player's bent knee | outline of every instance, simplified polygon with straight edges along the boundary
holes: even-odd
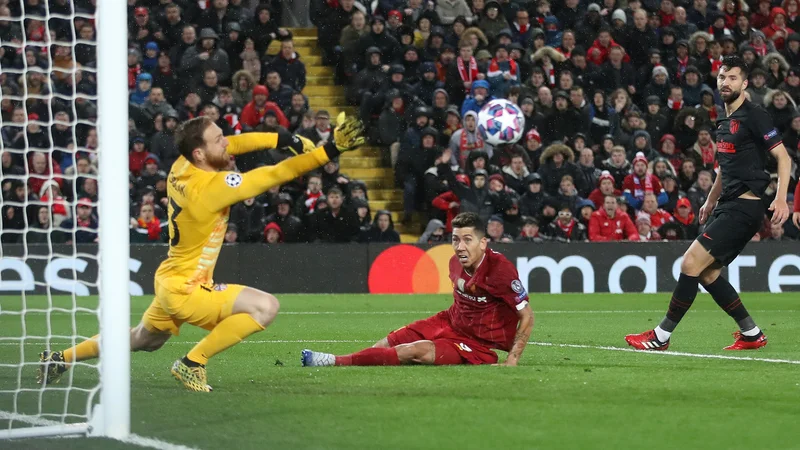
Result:
[[[278,299],[274,295],[267,293],[263,293],[255,304],[255,309],[251,312],[251,316],[260,324],[265,327],[267,326],[272,322],[279,312],[280,306]]]

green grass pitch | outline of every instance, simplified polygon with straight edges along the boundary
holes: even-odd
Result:
[[[187,326],[157,353],[139,353],[132,355],[132,431],[138,435],[196,448],[279,449],[553,449],[800,448],[800,305],[796,294],[746,294],[744,301],[769,338],[769,345],[760,351],[731,353],[720,349],[731,343],[736,324],[702,293],[672,339],[671,355],[625,351],[624,335],[654,327],[667,307],[668,295],[533,295],[536,326],[520,367],[354,367],[302,368],[299,363],[300,350],[309,348],[342,354],[368,347],[394,329],[448,307],[451,296],[282,295],[282,312],[270,328],[212,359],[208,368],[213,394],[186,393],[169,374],[170,363],[187,352],[206,332]],[[0,448],[30,449],[129,448],[126,444],[92,439],[38,439],[0,443]],[[63,411],[66,404],[63,391],[44,391],[18,395],[17,411],[35,414],[40,398],[47,412]],[[20,336],[22,321],[19,315],[0,314],[0,337]],[[80,366],[73,373],[75,386],[88,388],[96,384],[96,370]],[[46,334],[46,315],[28,314],[24,323],[30,336]],[[19,362],[21,345],[5,342],[0,345],[0,363]],[[54,333],[71,334],[71,315],[51,314],[50,325]],[[80,313],[75,322],[80,335],[96,333],[96,317]],[[17,387],[17,369],[0,368],[0,390]],[[84,413],[86,393],[70,394],[68,410]],[[131,324],[135,324],[151,299],[134,298],[132,304]],[[26,361],[34,361],[43,344],[32,339],[22,348]],[[21,299],[3,296],[0,303],[3,312],[19,310]],[[33,365],[23,370],[23,388],[36,389]],[[12,409],[13,395],[0,394],[0,411]],[[41,298],[28,298],[28,308],[45,305]],[[56,298],[56,306],[70,306],[70,298]],[[707,354],[756,360],[706,358]]]

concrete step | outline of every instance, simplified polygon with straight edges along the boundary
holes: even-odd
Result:
[[[368,191],[368,197],[372,200],[400,201],[402,201],[402,191],[395,189],[374,189]]]
[[[332,67],[322,66],[315,66],[313,67],[306,67],[306,71],[308,76],[322,77],[328,77],[332,78],[334,75],[334,70]],[[331,82],[332,85],[336,83]]]
[[[345,105],[346,101],[343,95],[337,96],[332,96],[314,95],[306,94],[309,99],[309,106],[312,108],[318,109],[325,106],[332,105]]]
[[[309,28],[289,28],[293,35],[299,37],[301,36],[306,37],[318,37],[318,30],[314,26]]]
[[[387,189],[385,190],[394,189],[394,176],[385,176],[369,177],[354,177],[350,176],[350,178],[356,179],[365,183],[369,191],[380,190]]]
[[[354,169],[349,169],[346,171],[342,170],[349,178],[354,179],[388,178],[393,177],[393,173],[392,169],[386,168],[356,168]]]
[[[328,87],[335,86],[335,84],[333,76],[311,76],[310,74],[307,78],[307,87],[312,86],[323,86]]]
[[[403,206],[402,201],[397,201],[375,200],[370,200],[369,203],[371,211],[383,210],[396,211],[402,210]]]
[[[334,85],[325,85],[321,86],[306,86],[303,91],[304,95],[305,93],[311,100],[315,97],[333,97],[344,98],[344,91],[343,87]]]
[[[382,160],[378,157],[357,157],[346,154],[340,158],[340,166],[341,170],[369,168],[378,168],[382,167]]]

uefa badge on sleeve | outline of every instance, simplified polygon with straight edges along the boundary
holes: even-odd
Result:
[[[520,280],[516,279],[512,281],[511,286],[512,290],[517,294],[518,299],[522,299],[526,297],[527,293],[525,289]]]
[[[226,174],[225,181],[226,183],[229,187],[236,188],[240,186],[242,182],[242,178],[240,174],[236,173],[231,173],[227,175]]]

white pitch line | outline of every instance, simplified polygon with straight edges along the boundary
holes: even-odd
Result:
[[[198,450],[195,448],[177,444],[173,444],[159,439],[151,438],[134,434],[130,434],[127,438],[118,440],[122,442],[146,448],[152,448],[158,450]],[[46,426],[63,425],[61,422],[30,415],[17,414],[4,411],[0,411],[0,420],[8,420],[20,422],[35,426]]]
[[[440,312],[440,310],[434,310],[430,311],[281,311],[278,315],[385,315],[422,314],[434,314]],[[666,309],[638,310],[534,310],[534,314],[626,314],[649,313],[664,313]],[[798,313],[800,310],[748,310],[752,313]],[[717,308],[710,310],[690,310],[689,313],[705,313],[718,312]],[[5,311],[6,315],[20,315],[21,311]],[[142,313],[137,312],[129,314],[134,317],[140,317]],[[38,311],[35,313],[26,313],[29,314],[45,314]],[[1,316],[4,311],[0,311]]]

